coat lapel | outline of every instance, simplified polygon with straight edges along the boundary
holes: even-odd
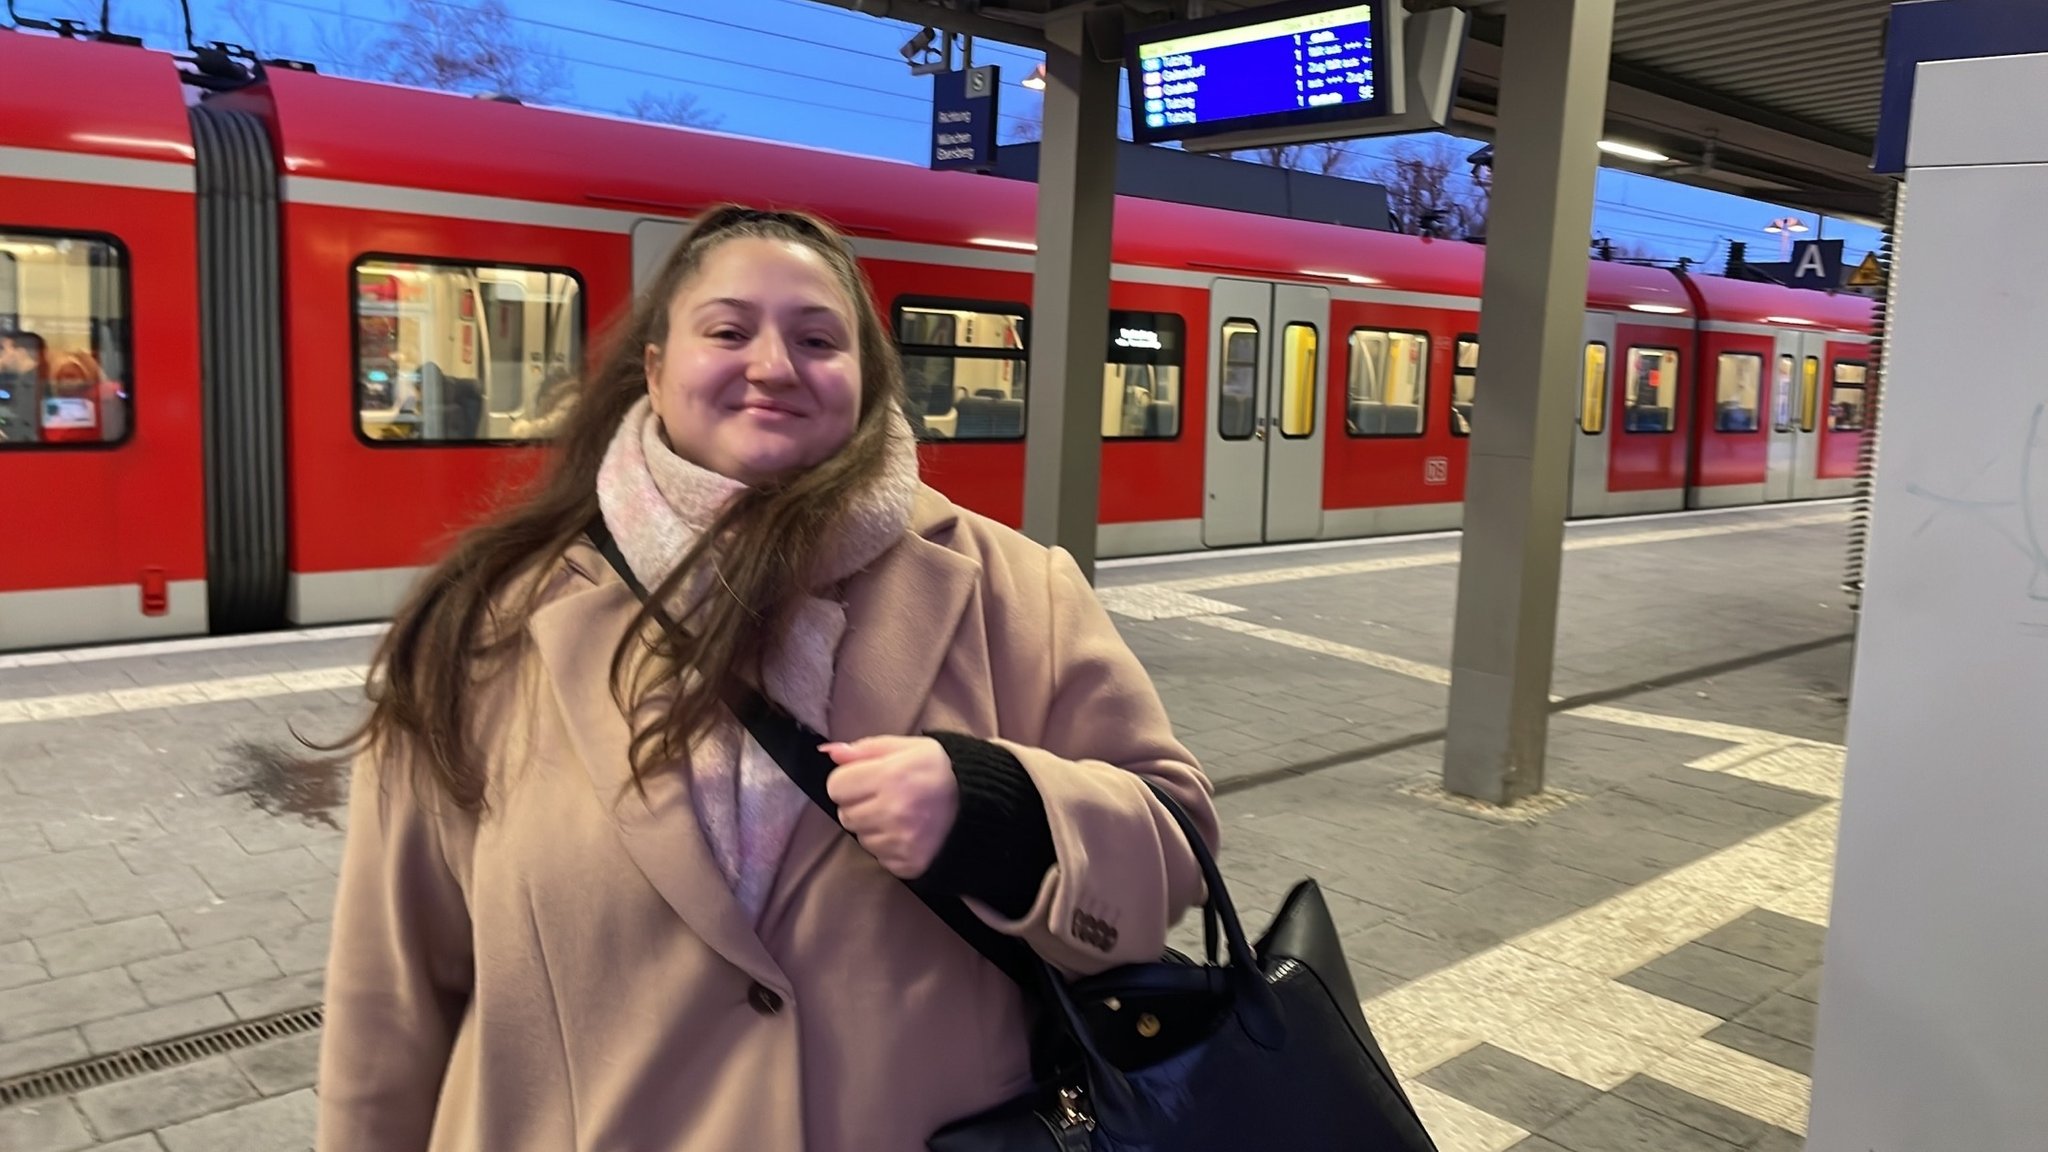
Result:
[[[733,895],[704,840],[683,771],[661,771],[645,781],[645,797],[634,788],[630,765],[631,729],[611,696],[611,655],[638,608],[633,592],[608,572],[595,552],[578,548],[570,554],[571,563],[588,573],[602,572],[595,585],[561,596],[535,612],[529,625],[553,693],[562,710],[567,739],[588,774],[600,802],[617,823],[626,852],[658,893],[707,945],[755,979],[789,994],[787,981]]]
[[[979,583],[981,568],[977,562],[933,540],[957,521],[957,508],[928,488],[921,488],[910,532],[867,569],[849,581],[846,590],[846,631],[837,657],[828,716],[831,737],[851,741],[873,735],[913,733]]]

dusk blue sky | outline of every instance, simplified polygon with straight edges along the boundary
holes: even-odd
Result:
[[[897,48],[917,29],[807,0],[583,0],[573,5],[535,0],[505,0],[524,32],[562,57],[568,82],[565,106],[623,114],[637,95],[679,91],[691,93],[724,131],[923,163],[928,157],[931,78],[911,75]],[[1753,260],[1777,259],[1780,239],[1763,231],[1774,219],[1797,214],[1812,230],[1823,221],[1772,204],[1690,187],[1624,171],[1602,169],[1593,231],[1668,261],[1684,255],[1718,270],[1731,240],[1746,240]],[[190,0],[198,39],[257,40],[265,50],[311,60],[324,71],[348,74],[360,67],[364,48],[385,34],[403,7],[397,0]],[[1040,95],[1020,84],[1041,58],[1008,45],[976,42],[975,61],[1001,66],[1005,138],[1038,112]],[[153,46],[181,47],[182,31],[176,0],[113,0],[115,30],[144,35]],[[1830,218],[1805,237],[1843,238],[1851,262],[1879,243],[1876,229]],[[23,16],[65,16],[97,22],[99,0],[16,0]],[[1361,176],[1402,138],[1349,141]]]

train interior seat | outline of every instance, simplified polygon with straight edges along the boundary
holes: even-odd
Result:
[[[977,395],[960,399],[957,403],[958,424],[954,435],[958,438],[1014,438],[1023,434],[1023,403],[1019,400]]]

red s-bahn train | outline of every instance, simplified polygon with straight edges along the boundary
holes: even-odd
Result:
[[[385,615],[449,536],[536,472],[547,432],[592,341],[697,210],[720,199],[810,208],[849,231],[902,345],[928,481],[961,503],[1012,524],[1021,520],[1035,189],[1029,184],[812,149],[285,70],[199,82],[168,53],[0,31],[0,372],[0,650],[373,619]],[[1102,379],[1101,553],[1117,555],[1456,527],[1476,398],[1482,247],[1127,197],[1117,204],[1109,345]],[[1577,518],[1810,498],[1849,491],[1863,426],[1871,307],[1863,299],[1596,261],[1586,305],[1571,510]]]

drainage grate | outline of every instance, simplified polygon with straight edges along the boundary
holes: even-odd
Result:
[[[0,1080],[0,1109],[30,1100],[70,1095],[87,1089],[174,1067],[269,1041],[313,1031],[322,1026],[323,1008],[317,1005],[132,1048],[78,1062]]]

